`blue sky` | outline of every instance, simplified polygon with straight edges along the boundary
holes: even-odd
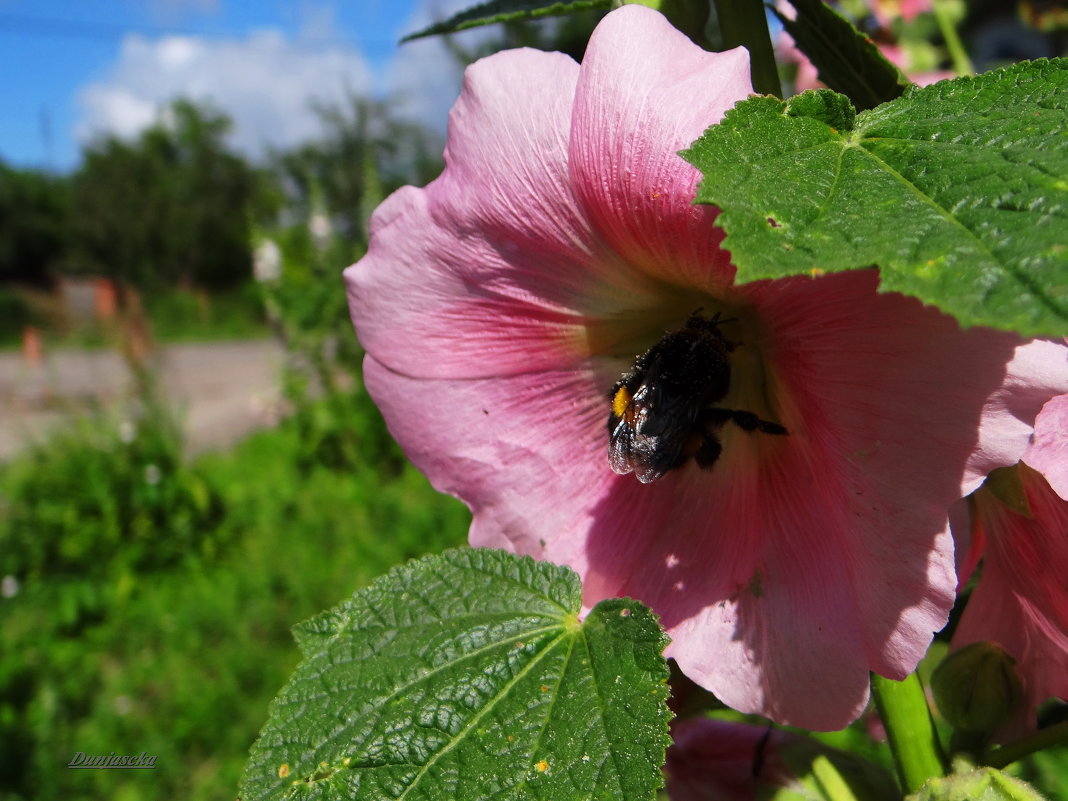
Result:
[[[81,144],[102,133],[133,135],[150,121],[167,100],[180,94],[209,99],[235,117],[234,146],[255,158],[269,145],[286,146],[314,135],[318,121],[309,108],[311,100],[340,101],[346,93],[397,97],[400,112],[440,128],[458,90],[459,73],[436,40],[397,46],[399,37],[443,14],[474,3],[467,0],[87,0],[0,0],[0,159],[15,166],[68,170],[77,163]]]

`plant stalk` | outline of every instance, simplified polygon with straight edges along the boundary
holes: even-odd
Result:
[[[907,793],[916,793],[930,778],[944,776],[946,772],[945,759],[931,716],[924,690],[915,672],[900,682],[872,674],[871,686],[877,708],[885,728],[900,780]]]
[[[1020,759],[1038,751],[1055,746],[1068,744],[1068,721],[1062,721],[1018,740],[987,752],[983,763],[998,769],[1003,768]]]
[[[762,0],[713,0],[725,49],[741,46],[746,47],[750,55],[752,81],[755,92],[782,97],[782,91],[765,9]]]
[[[974,74],[974,68],[957,31],[956,25],[944,0],[933,0],[932,9],[952,62],[954,70],[958,77],[970,76]]]

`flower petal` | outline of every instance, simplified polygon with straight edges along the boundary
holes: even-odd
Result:
[[[724,234],[712,224],[719,210],[692,204],[700,172],[676,154],[751,92],[748,54],[742,47],[723,53],[709,53],[696,47],[658,13],[640,5],[628,5],[608,15],[596,28],[587,48],[577,89],[570,145],[571,178],[580,204],[605,242],[629,263],[672,283],[707,288],[728,286],[735,272],[720,244]]]
[[[1068,501],[1068,394],[1062,394],[1052,399],[1044,405],[1035,422],[1033,440],[1023,457],[1026,463],[1043,474],[1051,487],[1063,500]]]
[[[613,379],[609,367],[550,371],[481,380],[439,380],[413,379],[392,371],[369,355],[364,362],[365,384],[378,405],[386,411],[390,431],[414,463],[438,490],[461,497],[475,513],[469,537],[472,546],[500,548],[568,564],[581,573],[585,568],[583,531],[589,524],[589,510],[597,506],[608,487],[622,480],[607,468],[606,388]]]
[[[394,369],[412,375],[467,378],[526,370],[574,359],[583,346],[583,314],[577,310],[596,274],[590,269],[589,234],[568,189],[566,142],[570,131],[571,98],[579,66],[565,55],[513,50],[481,60],[467,70],[463,92],[452,113],[445,173],[425,189],[402,188],[383,203],[372,219],[370,248],[365,258],[345,272],[351,311],[363,346]]]
[[[727,428],[723,431],[724,454],[709,474],[688,467],[652,486],[614,496],[597,511],[589,534],[587,596],[632,595],[652,605],[674,638],[669,650],[685,673],[734,707],[810,728],[837,728],[856,715],[866,702],[868,669],[899,679],[912,670],[945,620],[954,598],[953,552],[945,511],[959,496],[961,477],[975,442],[985,400],[1002,385],[1004,367],[1020,341],[1012,335],[980,329],[962,331],[952,319],[905,296],[878,293],[876,272],[852,272],[816,279],[796,278],[739,287],[768,330],[748,347],[763,348],[773,368],[768,393],[783,405],[771,416],[789,429],[789,437],[771,438]],[[744,398],[728,405],[746,409]],[[743,363],[734,372],[743,384]]]
[[[978,441],[962,483],[962,497],[976,490],[990,472],[999,467],[1010,465],[1028,454],[1038,452],[1029,447],[1038,415],[1048,401],[1056,396],[1068,394],[1068,347],[1064,343],[1038,339],[1020,345],[1007,365],[1005,378],[998,390],[990,396],[983,414]],[[1055,415],[1047,425],[1059,426]]]
[[[1068,572],[1068,503],[1053,491],[1041,474],[1021,464],[1017,469],[1026,494],[1030,515],[1012,509],[985,488],[976,493],[976,516],[987,542],[981,578],[970,598],[952,640],[953,649],[984,639],[996,643],[1016,659],[1028,703],[1001,734],[1013,736],[1035,727],[1035,707],[1051,696],[1068,699],[1068,586],[1064,583]]]

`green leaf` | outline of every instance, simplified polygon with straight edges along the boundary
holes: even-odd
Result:
[[[601,602],[580,624],[581,588],[576,574],[565,568],[492,550],[461,549],[415,561],[393,570],[340,606],[301,625],[295,631],[305,658],[271,708],[269,719],[246,768],[241,797],[247,801],[289,798],[356,799],[547,799],[652,799],[662,782],[661,769],[668,740],[667,665],[661,654],[667,640],[652,612],[629,598]]]
[[[429,36],[452,33],[466,29],[496,23],[570,14],[579,11],[593,9],[609,9],[612,0],[558,0],[554,2],[545,2],[545,0],[490,0],[459,12],[445,20],[434,24],[422,30],[404,37],[401,43]]]
[[[797,12],[796,20],[791,20],[776,9],[772,9],[799,48],[817,68],[819,79],[829,87],[848,96],[858,109],[865,110],[899,97],[910,83],[894,65],[885,58],[871,39],[860,32],[850,22],[821,0],[789,0]]]
[[[985,75],[910,89],[901,99],[857,115],[853,123],[845,99],[826,90],[799,95],[788,103],[764,96],[741,102],[681,155],[705,174],[696,201],[722,207],[718,222],[729,234],[725,242],[737,265],[739,281],[880,266],[882,290],[911,294],[956,316],[965,325],[987,325],[1033,335],[1064,336],[1068,314],[1068,59],[1017,64]]]

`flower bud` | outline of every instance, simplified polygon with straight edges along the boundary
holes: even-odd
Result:
[[[932,675],[931,684],[937,706],[945,719],[959,730],[976,733],[991,733],[1010,718],[1022,702],[1023,690],[1016,668],[1016,661],[993,642],[981,641],[972,643],[947,655]]]
[[[974,801],[979,798],[985,801],[1045,801],[1044,797],[1028,784],[992,768],[984,767],[973,771],[932,779],[915,795],[908,797],[917,801]]]

